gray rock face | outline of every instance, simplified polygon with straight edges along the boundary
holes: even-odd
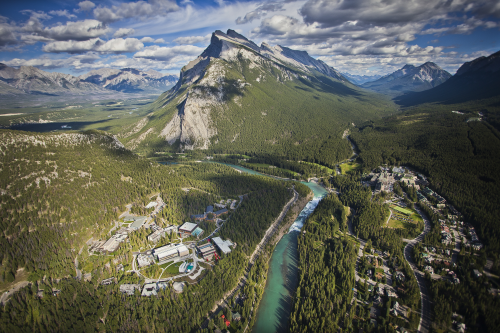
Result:
[[[105,89],[93,83],[85,82],[74,76],[67,74],[52,72],[46,72],[31,66],[22,66],[18,69],[13,68],[0,63],[0,81],[13,88],[19,90],[20,93],[37,94],[51,94],[55,95],[66,94],[79,94],[86,93],[90,91],[95,92],[99,92]]]
[[[212,35],[210,44],[199,57],[186,65],[181,71],[177,84],[161,98],[165,101],[161,105],[172,103],[176,104],[177,111],[158,135],[164,139],[171,145],[178,141],[185,148],[191,149],[195,148],[206,149],[210,146],[210,140],[217,132],[212,120],[212,112],[223,109],[224,104],[228,98],[228,91],[243,91],[244,87],[252,84],[241,80],[234,81],[228,78],[226,64],[235,64],[240,59],[245,59],[251,69],[268,67],[272,67],[279,70],[280,76],[273,78],[281,82],[298,78],[299,75],[306,78],[308,74],[314,75],[318,72],[343,82],[345,78],[338,72],[324,63],[311,57],[305,51],[297,51],[284,47],[278,46],[272,47],[264,43],[260,47],[245,37],[230,29],[225,33],[217,30]],[[256,83],[266,80],[263,73],[262,77],[257,78]],[[144,134],[148,127],[143,130]]]
[[[452,75],[435,64],[431,62],[428,62],[420,66],[416,67],[412,65],[406,65],[402,68],[373,82],[368,82],[361,85],[362,87],[394,97],[401,95],[407,92],[417,92],[427,90],[437,86],[449,79]]]

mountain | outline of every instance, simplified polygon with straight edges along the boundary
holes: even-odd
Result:
[[[351,82],[357,85],[361,85],[365,83],[374,81],[382,77],[382,75],[355,75],[344,72],[340,73]]]
[[[171,90],[161,95],[150,107],[150,113],[119,133],[121,140],[130,148],[145,154],[162,151],[173,151],[198,148],[209,149],[214,152],[252,152],[266,154],[292,155],[298,158],[321,156],[332,161],[335,154],[350,155],[350,148],[346,140],[342,140],[342,134],[353,123],[395,112],[395,107],[387,98],[356,87],[346,80],[340,73],[323,62],[312,58],[307,53],[280,46],[258,45],[232,30],[228,30],[227,34],[220,31],[213,32],[210,44],[198,58],[190,62],[181,70],[179,80]]]
[[[31,66],[22,66],[18,69],[12,68],[0,62],[0,82],[5,84],[10,87],[8,94],[36,94],[51,95],[74,94],[82,94],[90,92],[102,92],[103,88],[95,84],[89,82],[85,82],[74,76],[67,74],[52,72],[46,72]],[[0,94],[4,95],[8,93],[4,91]]]
[[[500,96],[500,91],[498,88],[500,84],[500,51],[486,57],[480,57],[470,62],[466,62],[460,67],[455,75],[442,84],[432,89],[425,91],[401,96],[395,100],[399,105],[408,106],[426,103],[437,103],[450,104],[481,100]]]
[[[434,63],[428,62],[420,66],[416,67],[412,65],[406,65],[402,68],[392,73],[372,82],[368,82],[361,85],[364,88],[391,96],[392,97],[398,96],[408,92],[415,92],[427,90],[437,86],[441,84],[450,78],[451,74],[444,70]]]
[[[178,81],[178,76],[174,75],[166,75],[153,70],[145,71],[129,68],[119,69],[101,68],[103,69],[93,70],[79,77],[82,81],[96,84],[107,89],[129,93],[136,92],[164,92],[173,86]]]

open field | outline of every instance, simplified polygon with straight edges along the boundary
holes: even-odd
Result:
[[[393,219],[390,219],[388,225],[389,228],[399,228],[404,229],[405,227],[405,223],[401,221]]]
[[[391,208],[408,216],[409,216],[415,213],[413,210],[402,208],[398,206],[391,206]]]
[[[341,173],[344,175],[350,172],[361,169],[361,164],[354,162],[349,162],[341,164],[340,165]]]
[[[319,164],[311,162],[301,161],[300,162],[300,163],[305,164],[306,164],[319,167],[324,170],[326,169],[329,173],[333,173],[335,170]]]

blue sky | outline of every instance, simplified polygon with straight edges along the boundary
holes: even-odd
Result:
[[[234,29],[257,43],[266,42],[272,45],[278,44],[299,50],[304,50],[342,72],[361,75],[387,74],[407,64],[419,65],[428,61],[433,61],[453,74],[465,62],[500,50],[500,1],[484,0],[354,0],[215,1],[167,0],[132,1],[21,1],[2,2],[0,13],[0,61],[10,66],[31,65],[47,71],[55,71],[79,75],[94,69],[131,67],[146,70],[152,69],[167,73],[176,73],[189,61],[197,57],[209,43],[211,33],[216,30]]]

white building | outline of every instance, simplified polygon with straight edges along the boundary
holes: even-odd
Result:
[[[227,254],[231,252],[230,246],[233,246],[233,243],[229,240],[224,241],[219,237],[215,237],[211,239],[217,247],[225,254]]]
[[[121,284],[119,288],[120,292],[130,296],[130,295],[134,295],[135,291],[136,290],[140,290],[140,284]]]

